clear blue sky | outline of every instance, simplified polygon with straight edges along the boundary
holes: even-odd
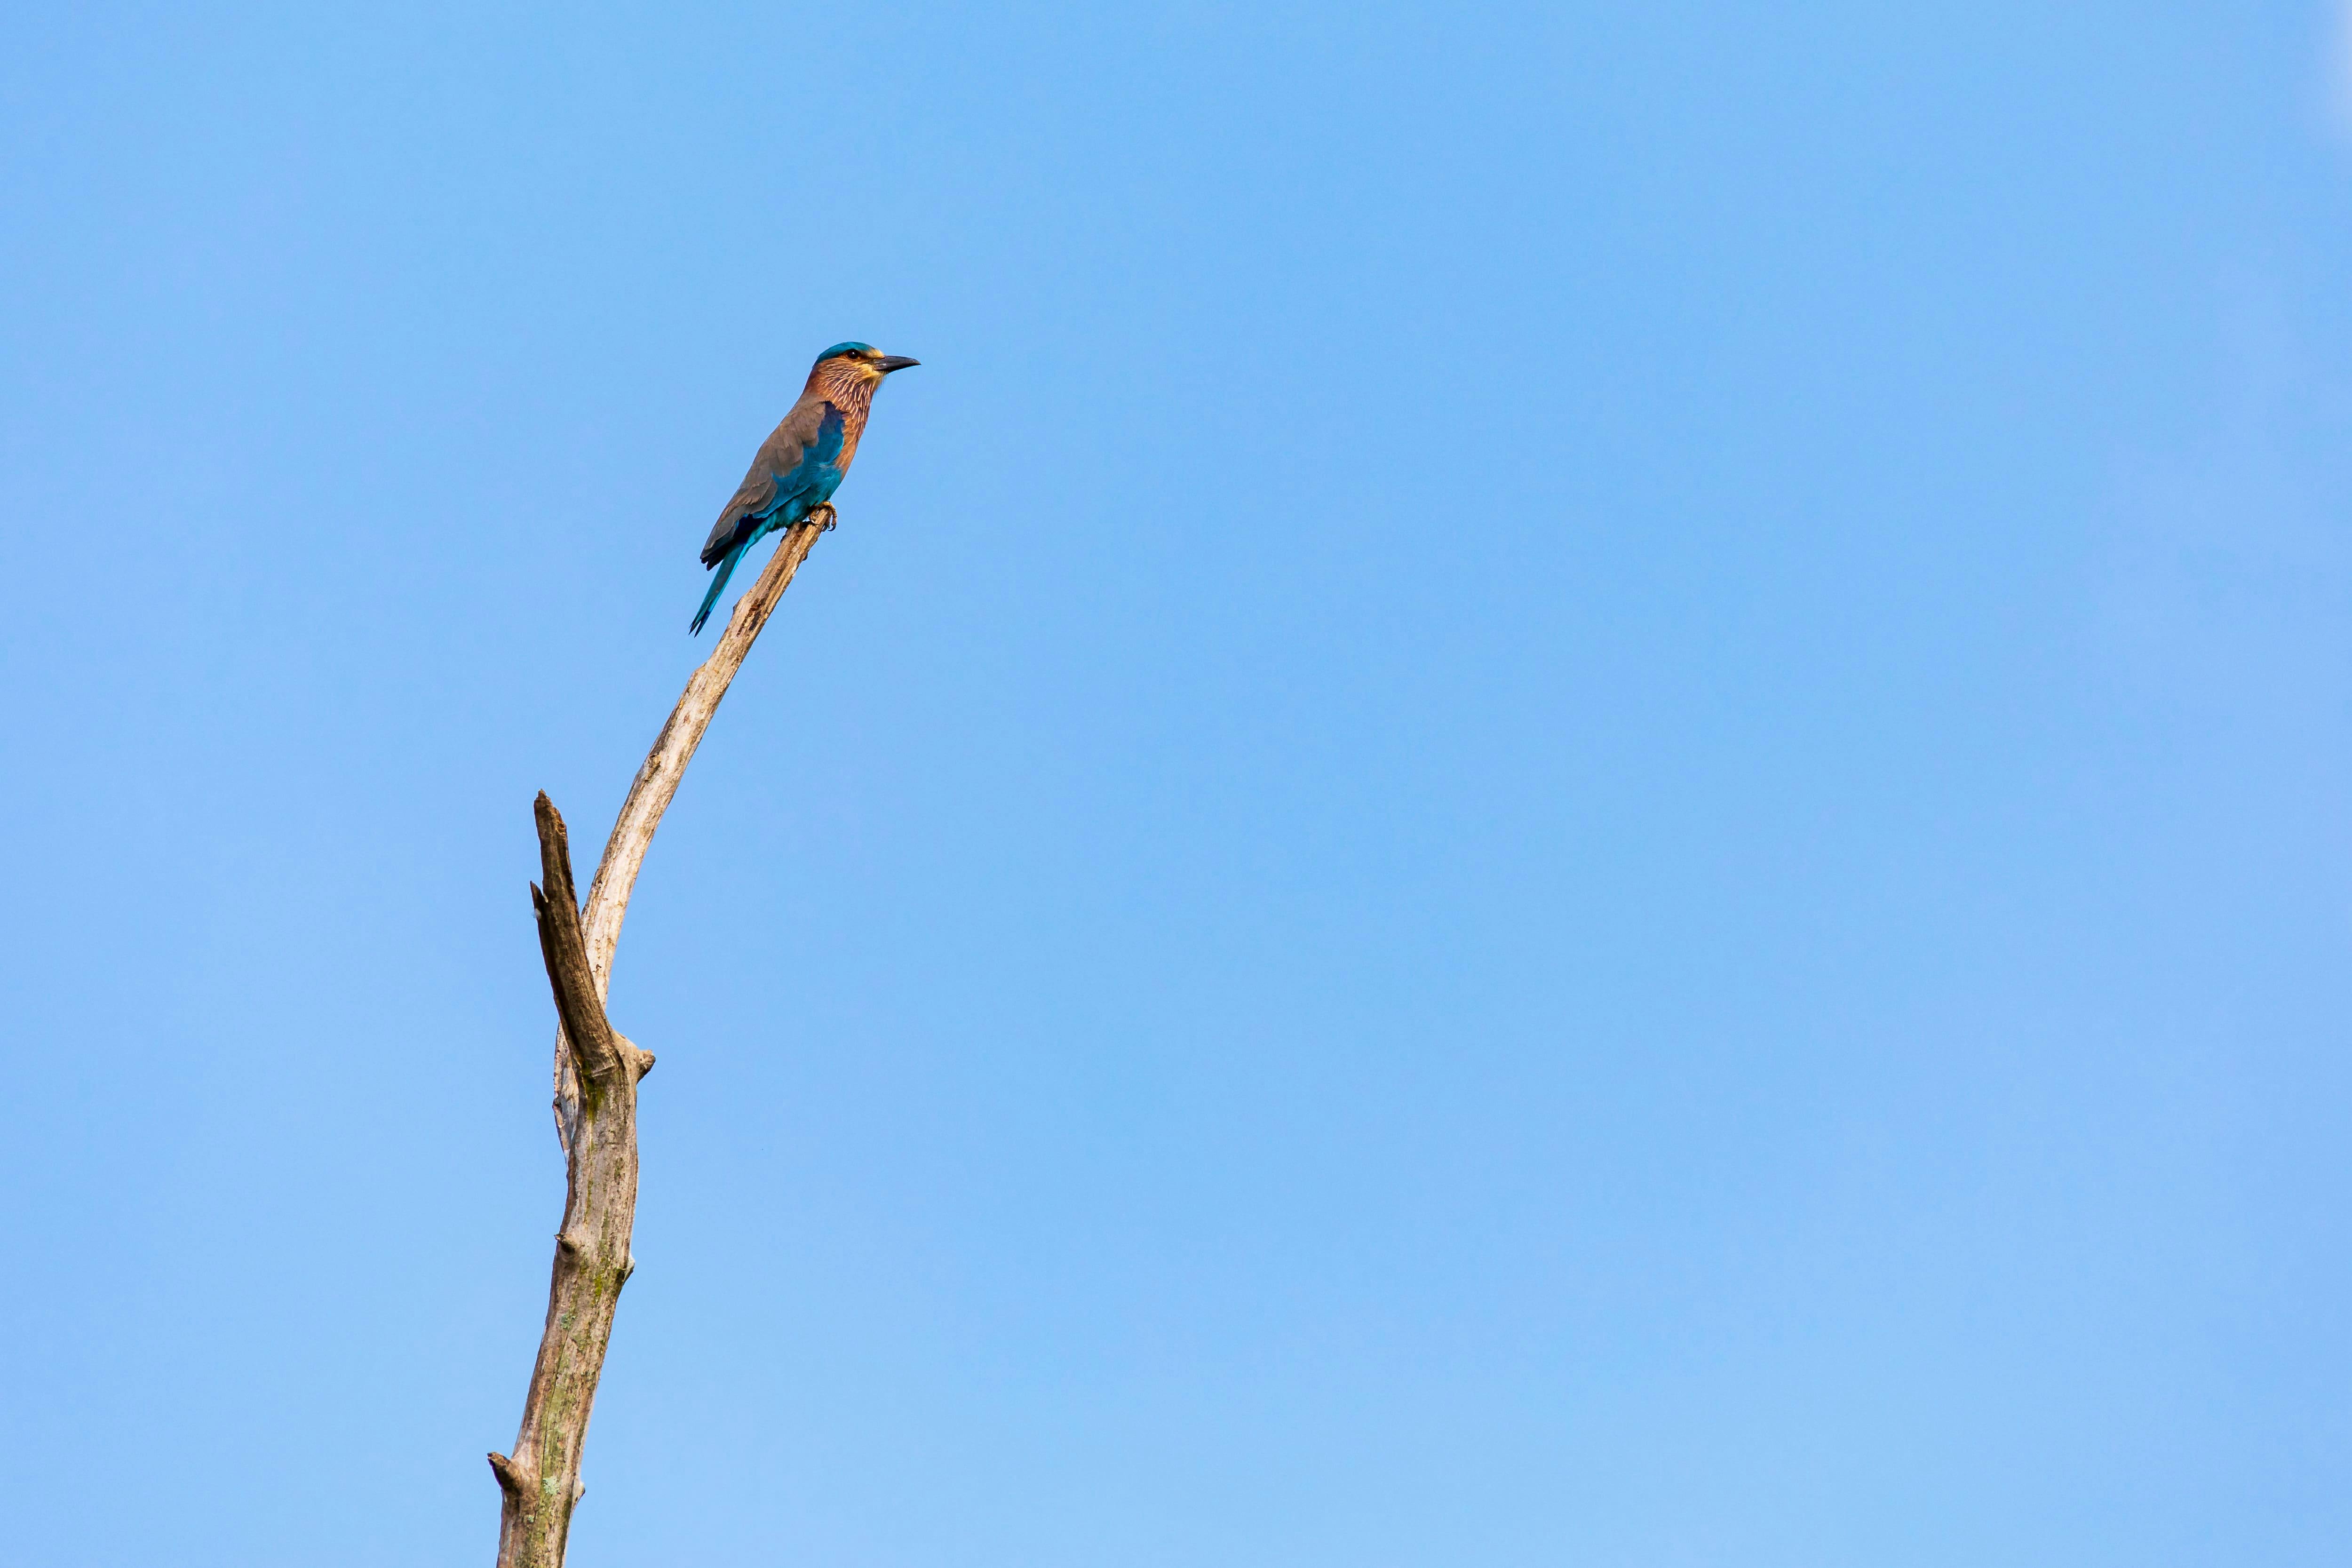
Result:
[[[545,1291],[562,1175],[544,1102],[551,1018],[524,896],[542,786],[593,847],[691,663],[700,539],[820,346],[854,336],[925,362],[889,385],[826,537],[726,704],[655,847],[619,951],[614,1015],[663,1065],[646,1085],[638,1257],[591,1437],[574,1565],[1964,1568],[2340,1564],[2352,1530],[2352,42],[2324,4],[1899,6],[1831,5],[19,8],[0,44],[0,636],[6,719],[0,1501],[15,1563],[268,1568],[485,1562]]]

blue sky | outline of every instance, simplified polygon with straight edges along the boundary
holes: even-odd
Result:
[[[544,1105],[551,1016],[528,912],[532,792],[547,788],[593,846],[691,664],[700,539],[820,346],[852,336],[924,360],[884,393],[841,510],[714,726],[649,860],[618,954],[614,1016],[650,1049],[637,1255],[593,1432],[572,1562],[964,1565],[2205,1565],[2338,1563],[2352,1515],[2349,947],[2352,943],[2352,26],[2320,5],[2028,7],[2024,5],[51,7],[9,17],[0,68],[0,660],[9,700],[0,1034],[16,1111],[1,1148],[0,1500],[17,1560],[46,1564],[402,1564],[488,1559],[497,1502],[482,1452],[510,1443],[540,1321],[562,1177]]]

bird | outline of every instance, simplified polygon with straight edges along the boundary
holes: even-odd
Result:
[[[884,354],[863,342],[844,342],[826,349],[815,361],[801,395],[758,451],[742,483],[723,510],[701,550],[700,561],[717,574],[690,626],[690,635],[698,635],[744,553],[759,540],[830,509],[829,500],[852,462],[877,388],[889,374],[920,363],[911,357]]]

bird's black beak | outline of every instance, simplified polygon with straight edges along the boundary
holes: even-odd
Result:
[[[884,356],[874,362],[877,368],[885,374],[919,364],[920,361],[907,356],[890,355]]]

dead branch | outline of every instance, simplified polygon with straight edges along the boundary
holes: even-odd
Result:
[[[604,850],[583,911],[577,900],[564,822],[543,792],[535,804],[543,879],[530,888],[544,964],[558,1013],[554,1110],[567,1165],[567,1196],[554,1258],[546,1322],[513,1452],[488,1456],[502,1497],[499,1568],[562,1568],[572,1510],[583,1491],[580,1478],[582,1449],[621,1290],[634,1268],[630,1247],[638,1176],[635,1119],[637,1086],[655,1060],[613,1027],[604,1009],[612,960],[630,894],[649,843],[721,698],[819,533],[833,524],[828,506],[788,531],[753,588],[739,601],[712,655],[695,671],[635,780]]]
[[[600,1000],[608,994],[612,962],[629,899],[649,844],[715,711],[752,646],[819,534],[833,526],[834,510],[829,506],[789,530],[752,589],[740,599],[712,655],[696,669],[635,777],[608,839],[583,914],[588,965]],[[580,1100],[572,1057],[560,1032],[554,1050],[554,1113],[560,1140],[568,1150]]]
[[[567,1198],[554,1260],[547,1318],[513,1454],[488,1456],[502,1494],[499,1568],[561,1568],[573,1506],[581,1495],[581,1452],[622,1286],[634,1267],[630,1247],[638,1173],[635,1125],[636,1087],[654,1059],[611,1026],[593,982],[575,899],[566,831],[560,816],[543,792],[534,805],[542,858],[542,882],[530,888],[544,964],[582,1090],[567,1166]]]

